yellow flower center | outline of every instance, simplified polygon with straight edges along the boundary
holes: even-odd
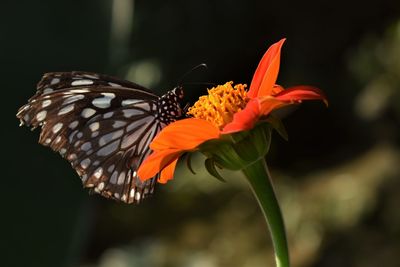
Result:
[[[220,129],[221,129],[228,123],[232,121],[234,114],[244,109],[248,101],[245,83],[232,86],[233,82],[231,81],[208,90],[208,95],[202,96],[199,99],[193,106],[189,108],[187,114],[191,115],[195,118],[206,120],[210,122]]]

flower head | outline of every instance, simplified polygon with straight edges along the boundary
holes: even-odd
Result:
[[[247,152],[241,148],[251,146],[251,142],[244,142],[245,146],[236,144],[238,134],[255,128],[254,133],[250,133],[251,139],[261,140],[265,132],[255,125],[265,121],[273,110],[292,104],[299,103],[303,100],[322,100],[327,103],[326,97],[319,89],[309,86],[298,86],[285,89],[275,83],[278,75],[280,62],[280,52],[285,39],[283,39],[269,47],[261,60],[254,74],[249,91],[245,91],[246,85],[241,84],[233,85],[233,82],[228,82],[210,89],[207,96],[201,96],[197,102],[189,109],[188,114],[193,117],[175,122],[164,128],[151,143],[150,147],[153,151],[140,166],[138,173],[140,179],[146,180],[161,172],[159,182],[164,183],[171,179],[178,159],[184,153],[200,149],[209,158],[213,160],[217,159],[216,163],[224,166],[245,165],[246,161],[235,161],[236,157],[240,157]],[[259,149],[256,144],[253,151],[257,157],[264,156],[267,150]],[[213,140],[218,142],[212,146],[205,146],[204,144]],[[227,136],[230,136],[233,143],[229,143]],[[245,158],[253,160],[251,156]],[[229,164],[230,160],[235,164]],[[268,142],[263,143],[268,146]]]
[[[225,125],[233,120],[233,115],[245,108],[248,101],[247,93],[245,89],[246,85],[239,84],[232,87],[233,82],[228,82],[223,85],[219,85],[212,89],[208,90],[208,95],[200,97],[198,101],[191,107],[189,109],[187,114],[199,119],[202,119],[211,122],[213,125],[222,130]]]

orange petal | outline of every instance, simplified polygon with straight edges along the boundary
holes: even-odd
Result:
[[[209,122],[204,120],[193,118],[189,118],[174,122],[164,128],[155,138],[150,145],[150,148],[155,151],[167,149],[179,149],[183,151],[186,150],[193,150],[206,141],[219,138],[220,133],[219,129]]]
[[[269,114],[274,110],[287,105],[291,104],[291,102],[286,102],[278,99],[272,96],[267,96],[258,99],[260,107],[260,115],[261,113],[264,117],[265,116]]]
[[[256,99],[251,99],[243,110],[238,112],[234,114],[232,122],[228,123],[222,130],[222,134],[228,134],[236,132],[243,131],[251,129],[254,125],[254,124],[258,119],[261,113],[260,112],[260,108],[259,101]]]
[[[280,41],[272,45],[267,51],[264,55],[259,64],[253,76],[253,77],[248,94],[249,98],[254,98],[258,96],[272,95],[273,87],[276,81],[278,75],[280,63],[280,56],[281,48],[286,39],[281,39]]]
[[[272,93],[270,94],[275,95],[285,90],[284,89],[282,86],[276,84],[273,86]]]
[[[173,177],[177,162],[178,162],[178,159],[177,159],[173,161],[162,170],[161,173],[160,177],[158,180],[159,183],[163,183],[164,185],[168,181],[172,179],[173,179]]]
[[[302,85],[300,86],[295,86],[287,89],[273,96],[276,98],[282,101],[287,101],[294,102],[292,101],[311,100],[323,100],[326,105],[328,105],[328,102],[326,97],[323,92],[319,89],[315,87]]]
[[[147,157],[140,166],[138,170],[138,175],[141,181],[144,181],[153,177],[162,170],[168,165],[177,160],[183,152],[179,149],[167,149],[163,150],[154,152]]]

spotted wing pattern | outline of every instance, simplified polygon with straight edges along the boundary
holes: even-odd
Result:
[[[138,178],[136,170],[144,159],[150,152],[149,145],[151,141],[167,122],[158,118],[160,98],[149,90],[136,84],[108,76],[85,72],[46,73],[38,84],[36,94],[16,113],[22,125],[26,124],[32,128],[41,127],[39,143],[50,147],[66,158],[81,177],[83,185],[104,196],[128,203],[138,203],[153,192],[157,176],[144,182]]]

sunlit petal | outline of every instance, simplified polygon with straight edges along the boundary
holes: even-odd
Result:
[[[204,120],[192,118],[188,118],[172,123],[164,128],[156,137],[151,144],[150,148],[155,151],[159,150],[168,149],[193,150],[201,144],[206,141],[219,138],[220,134],[219,129],[209,122]]]
[[[142,181],[144,181],[153,177],[162,170],[168,165],[177,160],[183,152],[179,149],[166,149],[164,150],[156,151],[149,155],[140,166],[138,170],[138,175]]]
[[[273,87],[276,81],[278,75],[280,63],[280,56],[281,48],[286,39],[281,39],[280,41],[272,45],[267,51],[264,55],[259,64],[254,74],[250,87],[248,94],[249,98],[254,98],[258,96],[272,95]]]
[[[281,85],[274,84],[276,85],[273,86],[272,93],[270,94],[275,95],[285,90]]]
[[[280,100],[285,101],[290,101],[313,100],[323,100],[326,105],[328,105],[327,99],[323,92],[319,89],[315,87],[302,85],[300,86],[295,86],[287,89],[275,95],[274,97]]]
[[[264,116],[268,115],[269,114],[274,110],[290,104],[292,102],[286,102],[271,96],[267,96],[258,99],[260,107],[260,114]]]
[[[238,112],[234,114],[232,122],[231,122],[226,125],[225,126],[222,131],[223,134],[227,134],[251,129],[254,125],[254,124],[258,119],[260,115],[260,107],[259,102],[257,99],[253,99],[248,102],[246,106],[243,110]]]
[[[177,162],[178,162],[178,159],[176,159],[173,161],[168,165],[161,171],[160,177],[158,180],[159,183],[163,183],[164,184],[168,182],[169,180],[173,179],[173,177]]]

